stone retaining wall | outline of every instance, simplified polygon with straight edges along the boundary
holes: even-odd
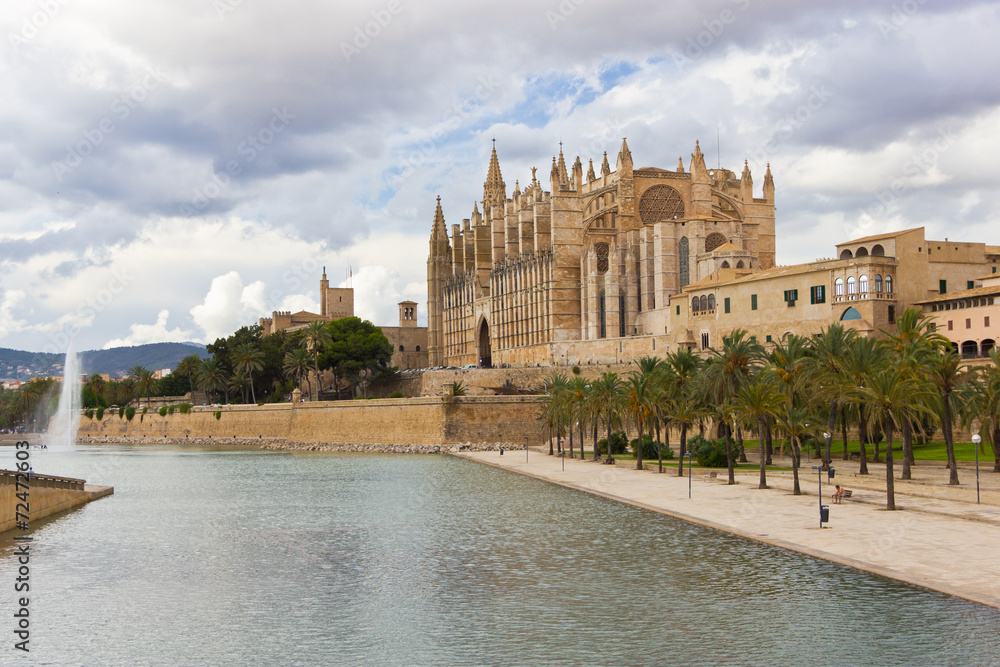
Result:
[[[268,440],[290,443],[334,445],[431,445],[448,446],[466,443],[504,443],[508,446],[540,443],[544,437],[541,422],[537,420],[541,398],[532,396],[469,396],[317,402],[311,403],[196,407],[186,414],[178,412],[162,417],[155,411],[135,415],[131,421],[114,413],[106,413],[102,420],[81,417],[79,437],[108,442],[120,437],[132,442],[147,440],[151,442],[185,441],[195,443],[201,439],[241,441],[256,445]]]

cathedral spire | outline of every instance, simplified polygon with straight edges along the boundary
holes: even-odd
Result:
[[[562,149],[562,142],[560,142],[560,149],[557,163],[559,180],[560,184],[568,185],[569,179]]]
[[[682,157],[679,156],[678,161],[678,165],[676,171],[678,173],[684,173],[685,171]]]
[[[432,238],[447,238],[447,231],[444,217],[440,201],[441,200],[440,196],[437,196],[437,202],[435,214],[432,226]]]
[[[616,168],[619,172],[619,178],[632,178],[632,173],[633,165],[631,153],[627,145],[627,141],[623,137],[623,142],[618,156]]]
[[[763,192],[765,199],[772,203],[774,202],[774,198],[775,188],[769,162],[767,166],[764,179]]]
[[[741,197],[745,203],[751,203],[753,196],[753,182],[747,160],[745,160],[743,172],[740,179]]]
[[[690,171],[694,180],[708,182],[709,178],[703,154],[700,148],[700,144],[697,139],[695,149],[691,160]]]
[[[603,160],[602,164],[601,171],[602,176],[607,176],[611,174],[611,170],[607,156],[607,152],[605,151],[603,156]]]
[[[596,180],[596,176],[592,159],[590,159],[588,168],[587,177],[587,183],[592,182]]]
[[[491,206],[497,206],[502,205],[506,199],[506,193],[505,184],[502,178],[494,140],[490,163],[487,176],[484,185],[484,194],[483,196],[484,208],[487,212]]]

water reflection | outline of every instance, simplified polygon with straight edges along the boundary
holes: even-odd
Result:
[[[116,495],[37,527],[32,563],[33,655],[55,664],[715,664],[994,664],[1000,652],[997,611],[465,461],[433,456],[297,455],[252,451],[212,451],[158,447],[82,447],[73,452],[51,452],[37,460],[35,468],[115,484]],[[0,584],[15,576],[8,541],[1,545]]]

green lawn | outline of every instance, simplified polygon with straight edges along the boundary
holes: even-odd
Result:
[[[944,442],[939,440],[920,445],[914,445],[914,459],[928,461],[946,461],[947,457]],[[970,442],[964,443],[956,442],[955,446],[956,460],[961,461],[975,461],[974,445]],[[831,447],[831,457],[835,460],[841,459],[843,452],[843,441],[835,439]],[[993,460],[993,453],[988,444],[982,443],[979,455],[980,461]],[[893,447],[894,457],[902,454],[902,443],[901,439],[894,437]],[[848,453],[860,452],[860,445],[858,441],[848,441]],[[748,452],[757,450],[757,441],[745,440],[744,445]],[[873,445],[867,444],[867,454],[870,460],[874,453]],[[885,445],[884,441],[880,446],[880,456],[884,459]],[[776,449],[780,447],[780,441],[775,440],[773,445]],[[786,445],[786,452],[790,449]]]

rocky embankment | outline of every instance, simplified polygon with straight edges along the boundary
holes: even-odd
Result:
[[[187,438],[165,438],[101,436],[99,437],[79,437],[78,442],[86,444],[175,444],[246,447],[257,447],[267,450],[323,452],[386,453],[415,454],[437,454],[453,452],[480,451],[515,450],[524,448],[524,444],[508,443],[470,443],[439,445],[401,444],[359,444],[296,442],[288,441],[282,438],[213,438],[209,437]]]

